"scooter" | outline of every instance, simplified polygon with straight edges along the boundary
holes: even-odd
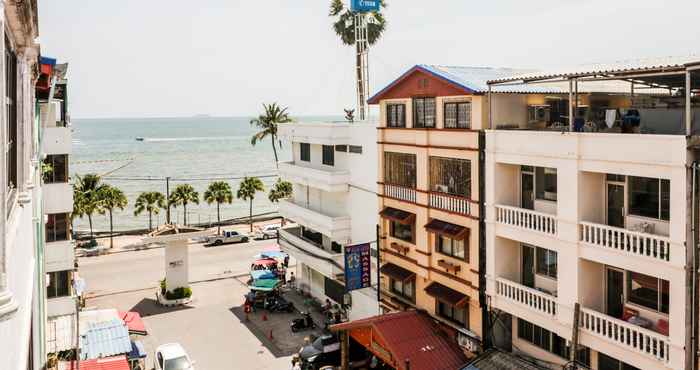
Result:
[[[308,329],[312,329],[316,328],[316,325],[311,317],[310,313],[306,312],[307,313],[302,313],[302,318],[293,319],[290,325],[292,332],[296,332],[302,330]]]
[[[272,297],[265,300],[265,309],[272,312],[285,312],[292,313],[294,310],[294,306],[292,302],[287,301],[281,297]]]

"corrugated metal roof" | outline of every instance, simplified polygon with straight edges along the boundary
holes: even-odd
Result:
[[[555,68],[548,71],[544,71],[524,73],[517,73],[510,76],[502,76],[489,79],[488,83],[496,83],[535,80],[543,80],[557,78],[562,78],[599,75],[607,74],[636,73],[684,69],[688,65],[700,64],[700,56],[694,55],[689,56],[661,57],[638,59],[634,59],[604,63],[587,64],[565,68]]]
[[[47,346],[47,353],[56,353],[63,351],[74,349],[76,341],[75,328],[75,315],[65,315],[48,318],[47,323],[47,330],[46,334]]]
[[[130,370],[130,367],[125,356],[119,356],[97,359],[80,361],[80,370]],[[62,366],[59,366],[59,370],[77,370],[77,365],[75,360],[70,362],[62,362]]]
[[[93,359],[111,356],[128,353],[132,350],[127,326],[120,319],[97,323],[91,323],[86,334],[81,336],[81,360]]]
[[[468,366],[465,367],[461,370],[547,370],[512,354],[500,350],[494,349],[484,353],[471,362]]]

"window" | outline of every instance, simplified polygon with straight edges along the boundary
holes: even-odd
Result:
[[[48,220],[45,227],[46,238],[46,242],[50,242],[61,241],[69,240],[69,230],[68,213],[62,213],[60,214],[50,214],[47,216]]]
[[[405,120],[405,104],[387,104],[386,121],[386,127],[406,127]]]
[[[302,226],[301,231],[302,238],[322,248],[323,244],[323,235],[319,232],[317,232],[313,230]]]
[[[351,153],[362,154],[363,152],[362,146],[349,145],[349,152]]]
[[[461,102],[459,103],[446,103],[444,106],[444,128],[471,128],[471,102]]]
[[[669,313],[669,282],[665,280],[631,271],[627,271],[627,301],[662,313]]]
[[[436,313],[441,317],[460,324],[466,327],[468,322],[467,317],[468,313],[466,309],[462,308],[458,308],[454,306],[444,302],[438,300],[436,304]]]
[[[48,155],[44,162],[45,168],[46,170],[44,174],[43,179],[45,183],[51,183],[68,182],[68,155]]]
[[[47,288],[47,298],[53,298],[70,296],[71,292],[70,271],[59,271],[57,272],[52,272],[48,273],[49,277],[49,284]]]
[[[6,37],[5,42],[6,94],[5,105],[7,125],[6,148],[6,158],[7,186],[11,191],[17,187],[18,183],[18,152],[17,143],[18,135],[17,102],[17,59],[12,49],[8,39]]]
[[[571,348],[565,339],[547,330],[522,319],[518,318],[518,337],[546,351],[568,360]],[[576,356],[577,361],[587,366],[590,366],[590,349],[584,346],[579,345]]]
[[[324,145],[322,147],[322,164],[330,166],[334,166],[334,146]]]
[[[471,194],[471,164],[469,160],[452,158],[434,157],[434,156],[429,157],[430,175],[430,187],[431,191],[439,192],[470,198]]]
[[[418,128],[431,128],[435,127],[435,98],[413,98],[413,127]]]
[[[399,222],[391,220],[390,223],[390,235],[395,238],[403,240],[409,242],[413,243],[413,224],[403,224]]]
[[[309,162],[310,160],[310,144],[308,143],[300,143],[300,160],[303,161]]]
[[[628,197],[629,207],[629,214],[634,215],[664,220],[669,221],[670,191],[670,180],[628,176],[628,185],[629,193]]]
[[[546,276],[555,279],[557,278],[557,252],[543,248],[537,247],[536,250],[537,263],[536,264],[536,270],[537,274]]]
[[[535,170],[536,192],[536,198],[541,200],[556,201],[557,199],[557,170],[553,168],[536,167]]]
[[[390,280],[392,293],[396,294],[407,299],[411,301],[415,301],[415,281],[411,279],[411,280],[402,281],[391,278]]]
[[[445,236],[439,235],[435,235],[436,243],[436,250],[440,253],[460,259],[467,260],[465,250],[465,245],[464,240],[456,240]]]
[[[416,188],[416,155],[414,154],[388,152],[384,152],[384,179],[385,183],[395,185],[411,188]]]
[[[608,356],[601,352],[598,352],[598,370],[640,370],[640,369]]]
[[[347,152],[348,150],[348,146],[346,145],[336,145],[335,147],[335,151],[338,152]]]

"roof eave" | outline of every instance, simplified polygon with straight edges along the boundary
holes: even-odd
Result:
[[[481,93],[459,83],[453,80],[451,80],[424,67],[424,65],[416,65],[410,69],[374,95],[367,100],[367,103],[373,105],[378,104],[384,95],[397,85],[407,78],[416,71],[421,71],[464,90],[468,94],[472,94]]]

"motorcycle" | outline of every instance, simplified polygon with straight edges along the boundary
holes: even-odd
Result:
[[[287,301],[281,297],[270,297],[265,300],[264,308],[271,312],[283,312],[292,313],[294,310],[294,306],[292,302]]]
[[[311,317],[311,313],[305,312],[307,313],[302,313],[302,317],[300,318],[293,319],[290,325],[292,332],[296,332],[302,330],[308,329],[312,329],[316,328],[316,325]]]

